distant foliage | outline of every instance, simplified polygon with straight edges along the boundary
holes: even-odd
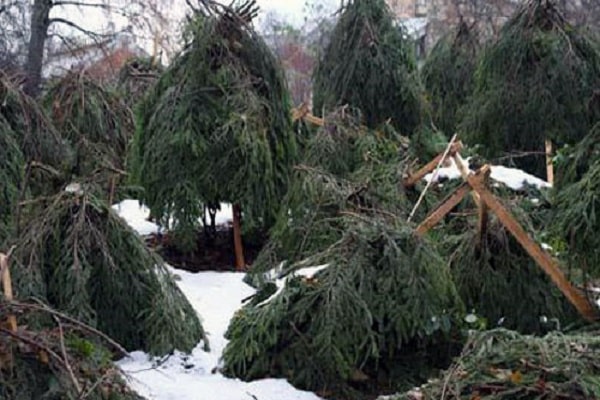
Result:
[[[479,56],[480,46],[477,35],[476,28],[462,21],[455,30],[439,40],[431,51],[424,64],[421,73],[424,85],[431,105],[433,121],[436,127],[444,133],[447,137],[451,137],[456,131],[459,120],[458,111],[466,103],[474,88],[474,73],[477,66],[477,57]]]
[[[476,72],[475,93],[471,100],[465,107],[464,116],[459,129],[466,141],[473,145],[481,143],[483,155],[489,158],[499,157],[509,153],[515,153],[512,161],[515,165],[539,176],[545,176],[544,139],[552,139],[557,146],[576,143],[586,135],[594,121],[600,117],[598,109],[591,106],[600,81],[600,57],[593,42],[564,19],[551,0],[530,0],[504,26],[497,41],[484,52]],[[538,152],[521,158],[521,152]]]
[[[156,82],[164,71],[164,67],[159,64],[157,60],[150,58],[133,58],[124,65],[119,72],[118,88],[124,101],[130,108],[134,109],[136,105]]]
[[[362,110],[365,124],[371,128],[375,128],[389,120],[392,126],[403,135],[410,135],[422,120],[422,92],[417,74],[417,68],[411,43],[404,35],[400,27],[396,26],[391,12],[384,0],[352,0],[343,6],[338,20],[314,73],[314,110],[317,115],[328,114],[339,106],[347,105]]]
[[[241,5],[235,10],[217,11],[203,8],[197,11],[186,30],[186,43],[183,51],[174,61],[138,108],[138,125],[131,159],[133,179],[145,189],[144,200],[164,226],[169,226],[172,217],[175,231],[179,233],[181,248],[194,248],[194,234],[198,219],[203,213],[203,204],[222,202],[238,203],[243,207],[245,227],[267,227],[273,222],[275,213],[286,191],[291,167],[297,159],[297,145],[291,122],[291,106],[282,69],[260,36],[253,31],[249,23],[254,15],[253,1]]]

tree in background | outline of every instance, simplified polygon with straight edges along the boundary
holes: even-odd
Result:
[[[513,164],[539,176],[545,176],[545,139],[550,139],[559,145],[576,143],[587,134],[598,114],[591,104],[600,80],[600,56],[595,45],[590,38],[568,23],[551,0],[531,0],[521,8],[503,28],[498,38],[483,54],[476,73],[475,90],[471,100],[464,108],[464,116],[459,129],[468,143],[482,145],[482,155],[491,158],[508,156]]]
[[[375,127],[389,120],[394,128],[405,135],[411,135],[422,119],[422,106],[421,89],[417,75],[417,67],[413,52],[413,47],[400,29],[395,25],[393,15],[384,0],[353,0],[342,6],[338,21],[315,70],[314,103],[315,114],[324,115],[338,106],[347,105],[358,108],[362,111],[365,125]]]

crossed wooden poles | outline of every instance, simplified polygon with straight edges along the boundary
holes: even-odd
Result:
[[[490,165],[485,165],[474,173],[467,170],[460,156],[462,143],[458,142],[452,145],[446,156],[453,158],[462,175],[464,183],[447,196],[417,227],[416,232],[420,237],[424,235],[437,224],[464,199],[467,194],[471,193],[478,208],[479,219],[478,226],[478,232],[480,240],[484,237],[488,219],[488,211],[493,212],[504,226],[515,238],[540,267],[550,278],[568,300],[587,321],[597,321],[600,317],[596,308],[591,303],[583,292],[572,285],[562,271],[557,260],[547,253],[524,229],[511,213],[488,188],[488,181],[491,171]],[[440,154],[421,169],[404,180],[404,186],[409,187],[413,186],[436,168],[444,159],[444,154]]]

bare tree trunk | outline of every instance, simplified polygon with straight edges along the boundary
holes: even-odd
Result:
[[[52,7],[52,0],[35,0],[33,6],[31,20],[31,34],[28,49],[27,62],[25,68],[27,74],[24,89],[25,93],[35,97],[39,94],[42,77],[42,71],[45,43],[48,36],[48,31],[50,23],[49,14]]]

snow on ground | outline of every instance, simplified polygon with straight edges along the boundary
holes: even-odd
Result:
[[[161,228],[155,223],[148,220],[150,212],[148,208],[137,200],[128,199],[112,206],[113,209],[123,218],[127,221],[129,225],[141,235],[144,236],[160,232]],[[221,205],[221,209],[217,211],[215,218],[215,225],[221,225],[229,223],[232,219],[232,208],[230,204],[222,203]]]
[[[267,379],[249,382],[224,377],[216,370],[220,365],[220,357],[227,343],[224,334],[234,313],[242,306],[242,300],[254,293],[254,289],[243,282],[244,275],[240,273],[214,272],[191,273],[173,269],[169,269],[176,277],[179,286],[201,318],[203,326],[207,333],[211,351],[205,353],[202,342],[188,355],[177,353],[165,359],[157,360],[140,351],[134,352],[117,363],[127,373],[131,387],[150,400],[320,400],[314,393],[297,390],[283,379]],[[128,223],[141,234],[156,232],[157,226],[147,221],[148,209],[140,206],[137,200],[127,200],[113,207]],[[223,207],[217,218],[217,223],[223,223],[231,213],[231,208]]]
[[[552,186],[549,183],[537,177],[515,168],[510,168],[503,166],[491,166],[491,171],[490,178],[494,181],[501,183],[514,190],[521,190],[526,184],[540,188],[548,188]],[[461,178],[461,174],[453,159],[449,159],[449,166],[439,168],[438,170],[426,175],[424,179],[429,182],[435,176],[434,182],[444,179],[452,180]],[[466,167],[469,168],[469,158],[463,160]]]

